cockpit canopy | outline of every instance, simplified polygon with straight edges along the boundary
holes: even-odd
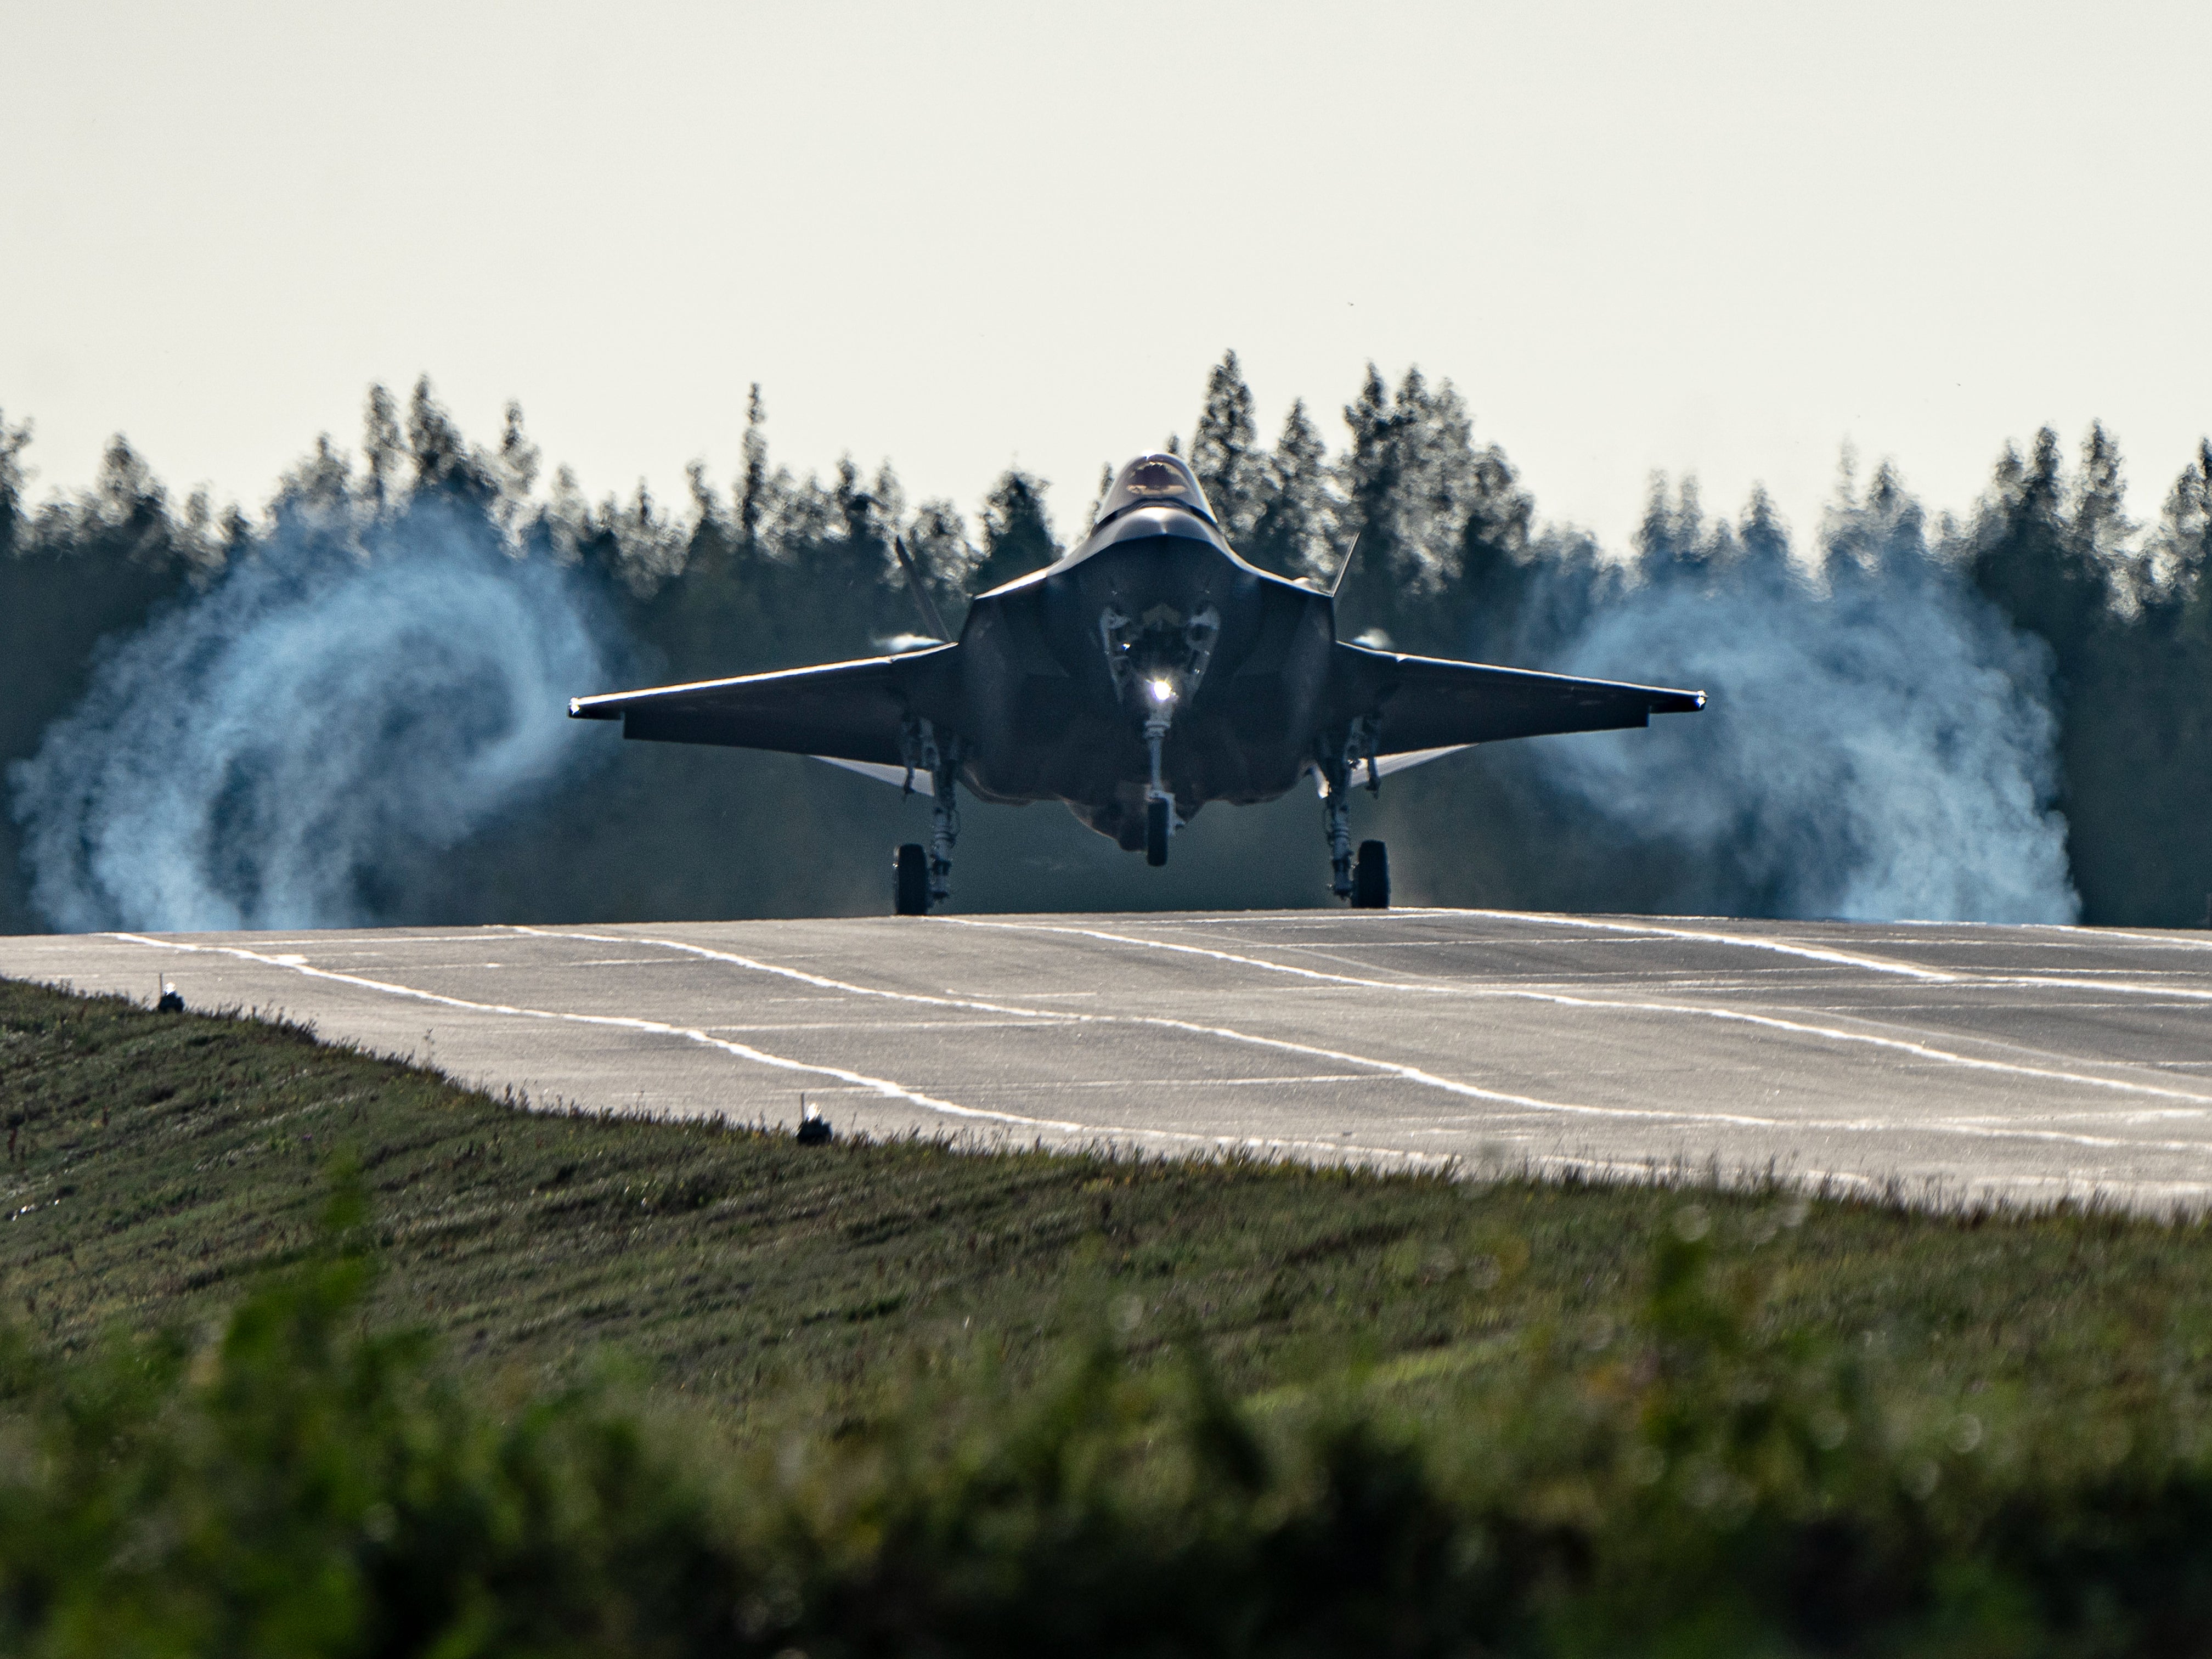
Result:
[[[1121,469],[1103,501],[1095,524],[1102,526],[1134,507],[1176,506],[1194,513],[1218,526],[1218,522],[1192,471],[1182,457],[1164,453],[1149,453],[1133,459]]]

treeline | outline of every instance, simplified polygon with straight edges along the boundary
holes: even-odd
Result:
[[[2152,525],[2127,520],[2118,447],[2099,427],[2070,471],[2052,432],[2002,453],[1984,500],[1966,519],[1928,523],[1889,468],[1846,488],[1807,552],[1760,496],[1734,522],[1705,516],[1690,484],[1655,489],[1632,557],[1613,558],[1582,532],[1544,526],[1502,450],[1479,440],[1457,392],[1412,371],[1394,388],[1372,370],[1343,412],[1348,441],[1334,452],[1303,402],[1267,442],[1233,353],[1212,371],[1188,451],[1234,543],[1255,562],[1283,574],[1331,576],[1357,542],[1341,628],[1408,650],[1669,681],[1669,660],[1567,664],[1558,656],[1626,597],[1668,584],[1720,591],[1763,573],[1814,605],[1840,575],[1911,599],[1914,580],[1960,584],[2046,653],[2037,686],[2058,714],[2051,800],[2069,824],[2066,856],[2087,921],[2197,925],[2212,890],[2212,732],[2203,712],[2212,630],[2204,563],[2212,542],[2212,446],[2181,472]],[[25,493],[27,427],[0,422],[0,760],[24,760],[89,686],[102,651],[203,593],[240,561],[344,556],[435,514],[515,556],[564,568],[611,623],[632,684],[746,672],[881,650],[918,626],[890,547],[903,534],[956,628],[963,599],[1063,551],[1040,478],[1009,470],[969,517],[943,499],[910,503],[890,466],[799,477],[773,458],[757,391],[731,483],[720,488],[695,464],[685,501],[586,496],[566,467],[549,477],[515,408],[493,445],[469,441],[422,382],[404,405],[373,389],[357,456],[322,438],[258,515],[171,495],[120,437],[90,489],[33,505]],[[616,760],[602,732],[579,732],[576,772],[434,860],[402,856],[364,883],[366,920],[433,921],[738,915],[878,908],[884,847],[915,829],[893,793],[800,761],[631,745]],[[1636,909],[1803,906],[1743,860],[1682,830],[1608,818],[1513,745],[1393,781],[1380,810],[1410,896],[1449,902]],[[995,907],[1321,902],[1323,893],[1308,805],[1201,817],[1171,872],[1146,877],[1059,813],[970,813],[963,902]],[[28,896],[20,787],[1,834],[0,930],[46,925]]]

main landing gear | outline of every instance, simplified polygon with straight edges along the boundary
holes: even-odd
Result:
[[[894,915],[927,915],[930,902],[927,849],[920,843],[903,843],[895,850]]]
[[[1356,908],[1387,909],[1391,901],[1387,848],[1380,839],[1361,842],[1355,863],[1349,827],[1349,799],[1355,769],[1364,762],[1367,769],[1367,787],[1371,793],[1379,793],[1379,777],[1375,763],[1376,731],[1370,720],[1354,720],[1340,750],[1320,763],[1326,835],[1330,848],[1334,893]]]
[[[928,770],[933,803],[933,835],[927,849],[919,843],[903,843],[896,849],[894,863],[894,915],[923,915],[949,897],[951,856],[960,827],[957,800],[957,775],[960,757],[957,738],[940,739],[926,720],[911,722],[904,738],[908,770]]]
[[[1390,907],[1390,884],[1386,843],[1378,839],[1360,842],[1356,861],[1352,855],[1347,819],[1341,796],[1332,794],[1328,802],[1328,830],[1332,850],[1333,891],[1355,908],[1383,909]]]
[[[948,771],[936,780],[932,841],[928,849],[915,842],[901,844],[895,852],[894,914],[897,915],[924,915],[950,896],[951,856],[958,831],[958,814],[951,798],[955,787]]]
[[[1351,908],[1378,909],[1389,908],[1390,902],[1390,886],[1386,844],[1379,839],[1362,842],[1352,874]]]

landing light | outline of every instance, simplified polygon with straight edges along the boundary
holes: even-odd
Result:
[[[1154,678],[1148,683],[1150,692],[1154,701],[1164,703],[1175,696],[1172,682],[1165,678]]]

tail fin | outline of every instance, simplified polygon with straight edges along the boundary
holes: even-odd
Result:
[[[1367,537],[1368,526],[1363,524],[1334,578],[1328,591],[1333,599],[1338,595]]]
[[[925,628],[933,638],[949,641],[951,638],[928,592],[917,564],[904,544],[902,537],[894,537],[894,545],[896,555],[907,579]]]

